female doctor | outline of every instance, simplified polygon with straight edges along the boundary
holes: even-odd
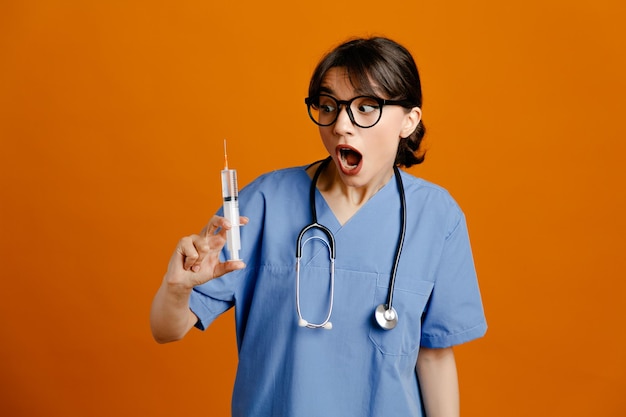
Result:
[[[239,192],[241,219],[241,255],[245,261],[227,261],[226,232],[232,225],[221,215],[214,216],[200,233],[180,239],[152,305],[151,325],[154,338],[161,343],[179,340],[194,326],[203,330],[220,314],[234,306],[239,360],[232,402],[233,416],[429,416],[459,416],[459,394],[453,346],[483,336],[486,326],[464,215],[446,190],[397,169],[423,162],[420,144],[423,137],[421,84],[415,62],[406,48],[387,38],[353,39],[335,48],[320,61],[311,78],[306,105],[329,156],[308,166],[284,169],[265,174]]]

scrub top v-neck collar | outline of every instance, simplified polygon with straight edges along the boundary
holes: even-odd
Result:
[[[341,224],[324,196],[317,186],[315,188],[315,198],[316,210],[318,214],[318,222],[325,225],[334,233],[338,233],[346,227],[351,227],[351,224],[358,222],[357,217],[363,217],[363,212],[368,210],[372,206],[377,204],[377,200],[384,197],[388,192],[389,187],[395,186],[394,178],[393,174],[388,181],[365,202],[358,209],[345,223]],[[306,170],[317,163],[314,163],[307,166],[303,167],[303,172],[309,180],[308,184],[309,188],[313,179]],[[389,198],[398,198],[389,196]],[[320,163],[324,163],[323,159]]]

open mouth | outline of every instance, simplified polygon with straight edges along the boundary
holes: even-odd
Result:
[[[352,171],[358,168],[362,160],[362,155],[357,151],[352,148],[348,147],[342,147],[338,149],[338,153],[342,168],[346,172]]]

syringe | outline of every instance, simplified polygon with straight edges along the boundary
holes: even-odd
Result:
[[[224,140],[224,160],[225,166],[221,173],[222,190],[223,200],[223,209],[225,218],[231,223],[231,228],[227,232],[227,245],[230,255],[229,260],[239,260],[239,252],[241,248],[240,237],[240,220],[238,202],[237,174],[235,169],[228,169],[228,164],[226,148],[226,140]]]

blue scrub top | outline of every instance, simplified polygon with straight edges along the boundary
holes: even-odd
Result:
[[[482,336],[487,328],[481,301],[464,215],[450,195],[442,188],[402,172],[407,204],[407,231],[397,274],[393,305],[399,316],[398,326],[391,330],[382,330],[374,320],[374,308],[385,301],[400,228],[400,204],[396,182],[392,179],[377,193],[342,227],[318,190],[315,203],[319,222],[333,231],[336,242],[335,296],[331,330],[299,328],[295,297],[295,243],[300,230],[311,222],[309,191],[311,181],[303,166],[264,174],[239,193],[240,213],[251,220],[241,231],[241,255],[248,267],[194,288],[189,305],[199,319],[197,327],[204,330],[220,314],[234,306],[235,310],[239,361],[232,402],[232,416],[295,416],[299,417],[318,416],[422,416],[423,412],[415,368],[419,347],[440,348],[456,345]],[[329,268],[328,251],[321,241],[314,239],[305,246],[301,263],[301,308],[303,317],[310,322],[321,323],[326,316],[329,299]]]

